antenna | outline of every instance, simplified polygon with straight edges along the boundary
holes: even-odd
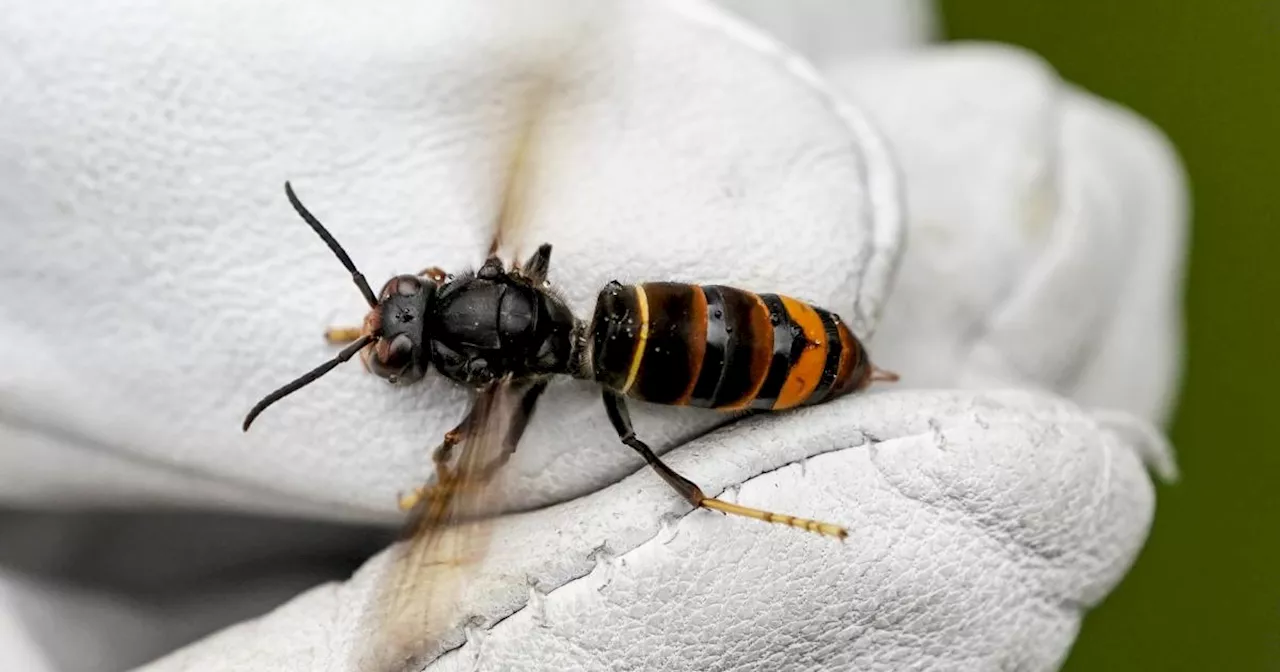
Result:
[[[322,224],[300,202],[288,181],[285,182],[285,192],[291,204],[304,221],[318,234],[339,260],[352,275],[352,279],[371,307],[376,307],[378,303],[377,297],[372,290],[363,274],[358,271],[353,262],[345,251]]]
[[[338,365],[348,360],[368,344],[376,341],[376,335],[366,334],[343,350],[330,360],[266,396],[255,405],[247,415],[242,426],[243,431],[247,431],[252,423],[259,414],[274,403],[313,382],[327,373]]]

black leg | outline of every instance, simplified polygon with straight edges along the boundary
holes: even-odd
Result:
[[[602,394],[607,413],[622,442],[637,451],[654,470],[673,488],[694,506],[800,528],[823,535],[843,538],[847,536],[847,530],[841,526],[757,509],[706,497],[701,488],[676,472],[668,466],[644,443],[635,436],[624,398],[613,390],[605,389]]]
[[[536,285],[545,281],[548,276],[552,245],[543,243],[526,262],[520,272],[532,283]]]
[[[476,477],[482,482],[487,480],[508,461],[517,448],[523,434],[534,411],[538,400],[547,387],[547,381],[538,381],[526,389],[523,393],[518,407],[513,410],[502,453],[480,469]]]
[[[618,393],[606,389],[603,394],[607,413],[622,442],[637,451],[654,470],[672,487],[694,506],[700,506],[706,498],[699,486],[680,475],[668,466],[644,443],[635,436],[625,401]]]

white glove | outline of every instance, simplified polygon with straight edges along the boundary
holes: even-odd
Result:
[[[617,441],[589,384],[554,384],[512,462],[514,507],[560,504],[499,520],[495,546],[467,602],[473,626],[456,630],[438,669],[599,669],[1051,669],[1065,655],[1084,611],[1118,582],[1144,541],[1154,504],[1139,454],[1170,474],[1173,464],[1149,423],[1161,421],[1176,373],[1176,302],[1184,219],[1176,162],[1160,138],[1130,116],[1066,88],[1023,54],[966,48],[853,63],[828,58],[825,69],[847,103],[839,103],[813,71],[762,35],[701,2],[637,3],[580,58],[551,184],[523,243],[553,242],[552,279],[582,315],[604,282],[672,279],[788,293],[837,310],[863,335],[885,319],[870,348],[876,361],[905,375],[898,388],[736,425],[666,453],[671,465],[713,493],[755,506],[846,523],[852,532],[843,544],[776,526],[693,511]],[[258,397],[332,354],[318,336],[326,324],[359,319],[362,305],[345,272],[287,207],[280,185],[287,178],[373,281],[433,264],[455,269],[478,262],[491,230],[494,178],[516,108],[520,48],[536,25],[494,25],[511,7],[435,3],[369,8],[280,1],[92,8],[79,3],[16,3],[0,33],[17,62],[6,68],[0,206],[7,235],[0,253],[0,498],[29,507],[196,505],[330,520],[396,522],[395,498],[429,473],[428,451],[465,411],[466,395],[435,376],[414,390],[393,390],[352,363],[272,409],[244,436],[238,421]],[[314,573],[281,559],[233,592],[212,579],[155,597],[0,574],[0,661],[5,669],[104,669],[138,662],[232,617],[263,609]],[[320,586],[275,611],[174,653],[148,669],[341,670],[359,636],[358,610],[383,556],[345,583]],[[285,546],[333,551],[334,532],[283,538],[282,525],[222,541],[199,564],[207,571]],[[720,421],[714,413],[633,405],[638,434],[661,452]],[[152,572],[168,560],[158,540],[123,537],[96,552]],[[40,544],[28,519],[4,520],[5,548]]]

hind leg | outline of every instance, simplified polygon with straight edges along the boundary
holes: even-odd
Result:
[[[624,400],[618,393],[606,389],[603,394],[607,413],[622,442],[637,451],[654,470],[674,489],[694,506],[794,527],[824,535],[843,539],[847,534],[847,530],[839,525],[751,508],[713,498],[706,497],[701,488],[669,467],[644,443],[636,438]]]

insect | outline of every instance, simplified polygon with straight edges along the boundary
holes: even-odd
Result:
[[[371,308],[360,327],[332,328],[325,334],[331,342],[347,344],[334,358],[264,397],[247,415],[242,426],[246,431],[262,411],[359,354],[369,371],[399,386],[415,383],[433,370],[476,392],[470,411],[433,451],[434,480],[399,502],[410,513],[401,556],[385,586],[379,608],[389,653],[379,653],[379,670],[410,661],[408,640],[430,636],[429,628],[442,626],[460,575],[458,557],[484,553],[484,529],[472,520],[495,493],[493,483],[517,446],[550,379],[563,375],[599,384],[604,408],[621,442],[637,452],[660,477],[693,506],[794,527],[842,539],[847,530],[836,524],[766,511],[708,497],[699,486],[672,469],[634,432],[628,409],[628,400],[746,412],[775,412],[829,401],[897,376],[873,366],[863,345],[834,313],[793,298],[724,286],[658,282],[625,285],[615,281],[601,288],[589,320],[574,314],[549,281],[552,245],[543,243],[521,264],[504,262],[498,251],[517,225],[529,189],[527,159],[536,134],[529,126],[518,140],[502,195],[496,231],[487,258],[476,271],[451,275],[435,267],[391,278],[376,294],[342,247],[285,183],[286,196],[294,209],[342,263]]]
[[[551,287],[548,278],[552,246],[543,243],[524,264],[509,267],[493,252],[476,272],[453,276],[434,266],[414,275],[396,275],[376,295],[337,241],[304,206],[287,182],[285,191],[293,207],[346,266],[371,308],[362,327],[329,329],[328,339],[351,343],[334,358],[263,398],[245,417],[245,431],[263,410],[363,351],[368,370],[396,385],[416,382],[432,369],[488,398],[477,401],[466,419],[446,435],[433,456],[440,484],[453,477],[446,470],[454,449],[480,424],[494,397],[515,394],[520,400],[503,421],[508,429],[491,461],[470,475],[484,481],[511,456],[551,377],[567,376],[599,383],[606,412],[621,442],[635,450],[667,483],[694,506],[796,527],[839,538],[847,533],[838,525],[755,509],[707,497],[698,486],[671,469],[634,433],[626,399],[734,411],[779,411],[825,402],[868,387],[872,382],[897,380],[897,375],[873,366],[863,345],[836,314],[788,296],[756,293],[728,286],[659,282],[625,285],[613,280],[599,293],[591,321],[579,320]],[[423,494],[421,490],[401,504],[410,509]]]

